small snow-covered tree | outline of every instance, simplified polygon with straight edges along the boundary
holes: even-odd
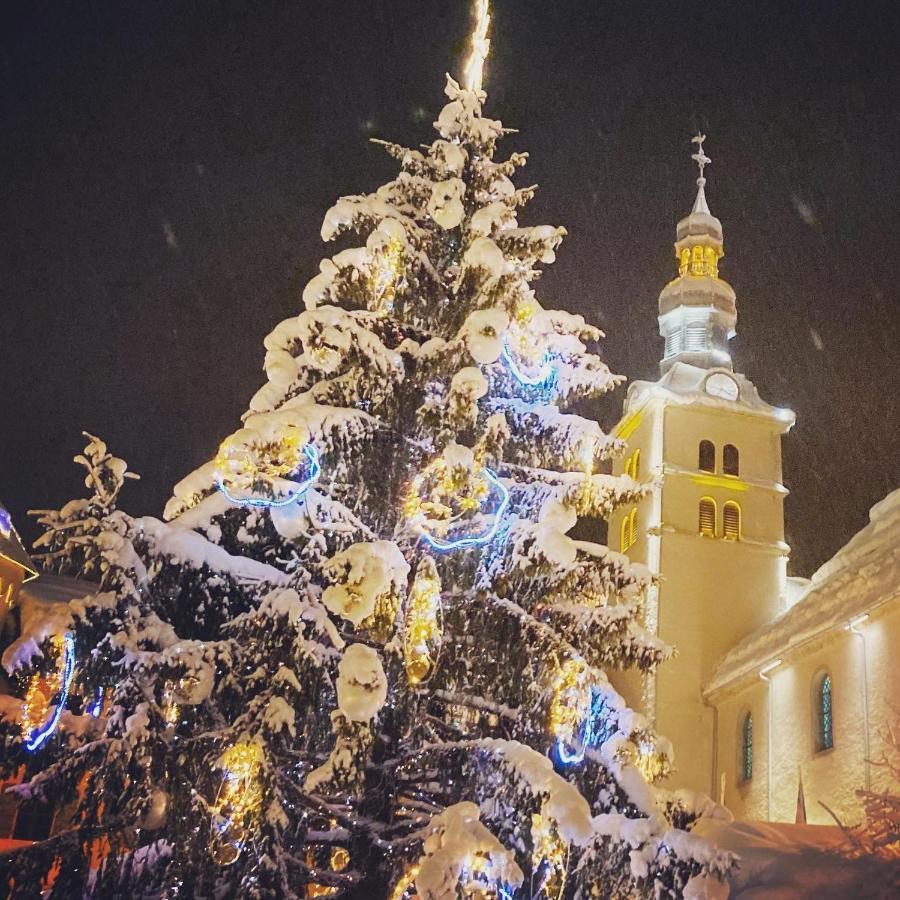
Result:
[[[527,155],[494,156],[504,127],[481,113],[485,95],[449,80],[434,142],[422,151],[385,143],[401,172],[372,194],[341,198],[325,215],[324,240],[357,233],[364,241],[324,260],[303,293],[304,311],[278,325],[265,340],[265,383],[216,457],[177,485],[163,521],[100,509],[68,539],[81,505],[42,515],[51,561],[101,576],[98,592],[71,605],[66,627],[77,648],[76,688],[89,697],[102,685],[112,699],[106,712],[85,727],[70,716],[36,761],[22,749],[20,727],[6,725],[7,767],[29,764],[22,792],[78,801],[72,829],[5,859],[7,879],[38,893],[40,876],[60,860],[53,896],[413,897],[678,897],[691,878],[723,875],[731,861],[689,833],[692,812],[651,783],[670,771],[670,745],[611,688],[606,670],[659,665],[670,651],[640,625],[650,574],[617,552],[570,535],[578,518],[598,518],[644,494],[648,486],[599,471],[622,447],[594,422],[565,410],[620,383],[590,347],[602,336],[579,316],[542,307],[532,287],[541,266],[553,263],[564,228],[518,224],[534,187],[516,188],[511,179]],[[3,661],[28,675],[36,664],[25,634]]]

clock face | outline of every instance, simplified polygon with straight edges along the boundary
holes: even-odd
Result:
[[[710,395],[733,401],[738,399],[739,393],[739,388],[735,380],[729,376],[723,373],[714,373],[708,377],[705,383],[705,392]]]

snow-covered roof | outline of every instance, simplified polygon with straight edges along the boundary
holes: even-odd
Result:
[[[8,510],[0,503],[0,557],[10,561],[24,570],[26,581],[38,577],[36,569],[24,547],[14,526]]]
[[[794,425],[795,417],[792,411],[771,406],[761,399],[756,388],[748,378],[727,368],[704,368],[677,361],[656,382],[642,381],[633,381],[628,390],[625,408],[626,413],[635,410],[652,398],[659,398],[673,403],[701,405],[730,412],[744,412],[748,414],[765,416],[784,424],[784,431]],[[714,373],[723,373],[734,381],[738,389],[737,399],[733,400],[707,393],[706,382]]]
[[[756,676],[762,666],[834,628],[845,627],[852,620],[900,597],[900,489],[896,489],[870,510],[870,522],[814,574],[801,598],[777,619],[747,637],[726,654],[703,692],[709,695],[748,675]]]

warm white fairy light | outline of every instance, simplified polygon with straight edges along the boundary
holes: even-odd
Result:
[[[470,52],[463,68],[463,83],[466,89],[472,91],[482,91],[484,75],[484,64],[490,48],[490,41],[487,36],[491,20],[489,12],[489,0],[475,0],[474,12],[475,28],[472,34]]]

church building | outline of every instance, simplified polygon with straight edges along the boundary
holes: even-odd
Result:
[[[664,346],[658,380],[631,382],[615,435],[627,443],[627,453],[614,464],[613,472],[652,481],[655,489],[637,505],[616,511],[609,521],[609,544],[659,576],[646,601],[645,625],[676,650],[676,656],[645,677],[626,672],[613,679],[633,707],[642,710],[675,747],[675,769],[670,786],[693,788],[725,803],[738,818],[794,821],[809,799],[808,822],[834,823],[818,800],[844,815],[859,819],[855,789],[890,784],[890,773],[871,764],[879,734],[892,724],[890,703],[900,710],[900,678],[889,660],[900,648],[900,490],[873,509],[872,523],[810,580],[787,577],[789,548],[785,542],[782,441],[796,421],[793,412],[766,404],[748,376],[735,371],[728,347],[737,325],[736,293],[718,272],[724,249],[723,225],[710,211],[706,196],[704,136],[695,137],[699,170],[694,208],[676,227],[677,276],[658,295],[658,323]],[[861,588],[860,566],[867,568],[866,588]]]

